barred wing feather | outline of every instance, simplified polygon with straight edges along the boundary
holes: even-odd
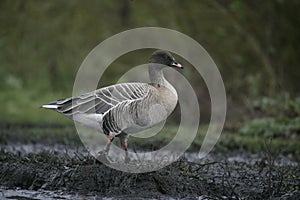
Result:
[[[151,86],[146,83],[122,83],[102,88],[92,92],[84,94],[79,96],[53,102],[47,105],[56,105],[56,111],[61,113],[70,118],[72,118],[76,114],[105,114],[111,109],[122,103],[127,101],[130,102],[135,101],[141,99],[147,95],[150,90]]]

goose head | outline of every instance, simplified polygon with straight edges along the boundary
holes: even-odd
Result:
[[[161,65],[156,65],[156,67],[161,68],[163,68],[167,66],[172,67],[183,69],[183,66],[175,60],[173,56],[172,56],[170,52],[161,50],[156,50],[151,56],[149,61],[150,65],[155,64],[159,64]]]

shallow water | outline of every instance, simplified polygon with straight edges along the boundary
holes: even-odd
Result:
[[[107,197],[96,195],[86,195],[72,194],[68,194],[65,192],[41,190],[36,191],[32,190],[27,190],[19,189],[13,190],[2,187],[0,187],[0,199],[3,200],[54,200],[52,199],[60,200],[98,200],[125,199],[142,199],[153,200],[158,198],[144,198],[132,196],[127,196],[127,195],[115,197]],[[159,197],[161,199],[174,200],[177,199],[169,196],[163,195]],[[204,195],[202,196],[196,197],[196,199],[201,200],[209,199],[207,198],[209,197]]]
[[[72,147],[60,144],[49,145],[37,143],[38,144],[32,144],[14,143],[12,144],[5,144],[7,145],[0,144],[0,149],[5,152],[16,153],[23,155],[31,153],[52,152],[54,152],[62,156],[68,156],[72,158],[79,155],[84,157],[90,155],[88,151],[82,146],[74,147],[73,145]],[[198,153],[194,152],[185,152],[184,156],[188,161],[198,163],[203,163],[211,161],[221,161],[225,160],[231,163],[243,163],[251,165],[258,164],[256,163],[261,162],[262,158],[265,158],[266,156],[259,154],[255,154],[247,152],[241,153],[233,153],[229,154],[229,153],[223,154],[225,153],[212,153],[208,155],[203,159],[199,159]],[[279,154],[274,161],[274,166],[296,166],[300,164],[294,159],[292,155],[285,155]],[[97,152],[105,148],[103,146],[97,146],[93,151]],[[114,157],[119,159],[123,159],[117,155],[116,156],[112,150],[110,153],[112,158]],[[129,154],[133,159],[133,160],[137,159],[134,153]],[[144,157],[144,159],[149,160],[153,159],[150,157]]]
[[[125,196],[111,197],[107,197],[96,195],[87,195],[71,194],[67,194],[64,192],[53,191],[41,190],[36,191],[32,190],[26,190],[18,189],[14,190],[3,188],[5,187],[0,187],[0,199],[3,200],[54,200],[52,199],[60,200],[99,200],[126,199],[141,199],[154,200],[158,198],[145,198],[123,195]],[[178,199],[169,196],[163,195],[159,197],[160,199],[173,200]],[[204,200],[211,199],[207,196],[203,195],[195,198],[196,199],[200,200]],[[223,198],[226,199],[226,197]]]
[[[55,191],[38,190],[40,191],[29,190],[15,189],[15,190],[3,188],[0,188],[0,199],[15,200],[28,199],[40,200],[38,199],[44,200],[63,199],[72,199],[76,200],[89,199],[97,199],[97,197],[95,196],[83,196],[77,195],[65,194],[62,192]]]

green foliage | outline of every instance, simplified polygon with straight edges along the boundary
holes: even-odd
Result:
[[[4,102],[4,106],[0,106],[0,124],[9,123],[20,123],[24,124],[29,123],[31,124],[34,123],[38,124],[43,123],[54,124],[52,123],[59,124],[68,124],[72,123],[72,121],[57,113],[53,111],[51,111],[41,108],[41,104],[55,100],[58,98],[63,96],[63,94],[57,92],[54,94],[50,92],[46,94],[39,90],[32,90],[26,91],[22,89],[12,89],[10,90],[5,90],[0,93],[0,102]]]
[[[277,149],[281,153],[291,153],[299,159],[300,153],[300,134],[299,136],[300,130],[300,97],[293,98],[287,93],[283,93],[274,98],[267,97],[263,97],[259,100],[255,101],[253,105],[256,111],[256,118],[245,124],[242,128],[238,130],[235,136],[230,139],[230,135],[224,140],[222,142],[233,144],[238,144],[239,147],[243,146],[247,149],[258,151],[265,151],[265,143],[270,140],[272,141],[270,145],[273,149]],[[224,146],[227,147],[226,143]]]
[[[188,1],[175,0],[165,1],[154,0],[149,2],[141,1],[91,1],[87,2],[75,0],[70,2],[57,0],[49,1],[43,1],[1,0],[0,5],[0,80],[1,120],[10,122],[21,121],[56,121],[57,115],[51,114],[46,116],[35,109],[44,103],[54,100],[70,96],[76,73],[81,63],[89,52],[97,45],[107,38],[122,31],[138,27],[153,26],[169,28],[182,32],[196,40],[207,50],[219,67],[227,92],[227,96],[234,100],[240,100],[246,97],[252,99],[262,95],[274,96],[278,91],[286,91],[292,94],[299,93],[298,83],[299,79],[299,26],[300,12],[298,12],[299,1],[295,0],[285,1],[267,1],[259,2],[234,0],[228,1],[207,0],[201,1],[194,0]],[[123,72],[133,66],[145,63],[148,58],[145,54],[133,54],[117,60],[101,79],[100,85],[107,85],[115,82]],[[191,83],[200,98],[204,101],[209,101],[202,97],[207,89],[201,78],[187,61],[182,59],[186,67],[183,73]],[[299,114],[299,107],[293,108]]]
[[[239,130],[239,133],[246,136],[271,137],[277,137],[290,138],[299,137],[298,134],[300,131],[300,97],[292,98],[288,93],[284,93],[277,96],[276,98],[264,97],[254,102],[254,107],[258,113],[261,118],[256,118],[249,122],[244,127]]]
[[[300,97],[295,98],[291,98],[290,94],[285,92],[275,97],[277,98],[264,97],[254,102],[254,108],[265,114],[263,115],[278,117],[287,116],[291,117],[300,116]]]
[[[255,119],[245,125],[244,127],[239,130],[239,134],[241,134],[247,136],[251,136],[268,137],[272,136],[273,137],[285,137],[290,138],[294,136],[300,131],[300,117],[295,118],[261,118]]]

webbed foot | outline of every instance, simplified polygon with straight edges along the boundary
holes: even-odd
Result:
[[[96,158],[102,162],[105,163],[110,164],[111,162],[111,160],[109,159],[107,151],[103,150],[101,151],[100,151],[97,153],[97,157]]]

